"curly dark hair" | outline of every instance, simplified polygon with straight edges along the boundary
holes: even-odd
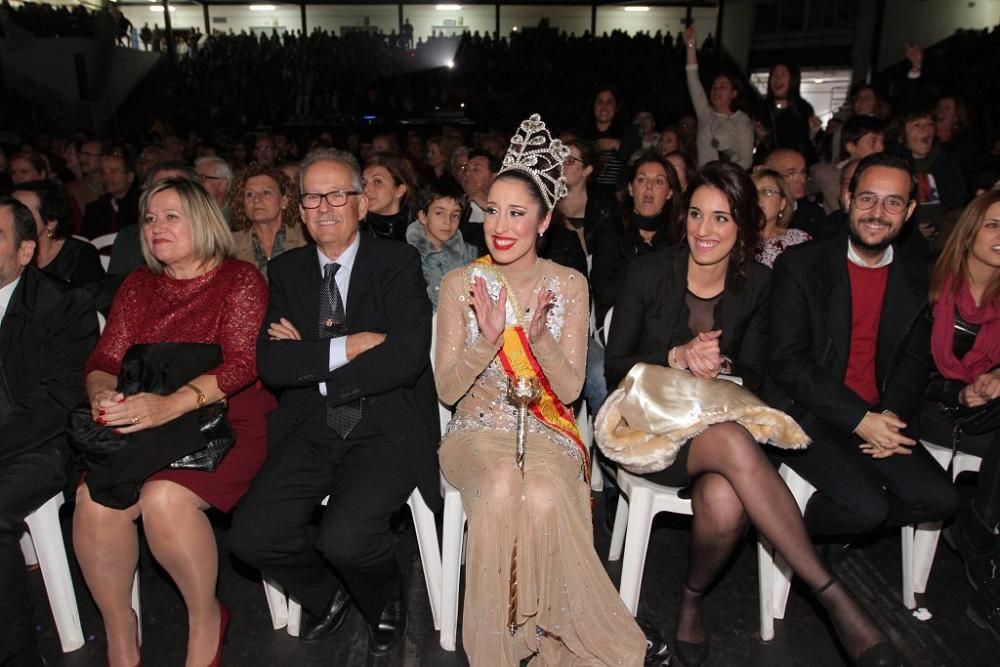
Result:
[[[280,193],[287,200],[287,204],[281,211],[282,222],[289,227],[299,224],[300,218],[298,207],[298,191],[296,185],[278,168],[253,162],[235,178],[229,191],[227,204],[230,212],[230,226],[235,231],[241,231],[249,228],[253,225],[247,216],[244,204],[246,183],[251,178],[259,176],[268,176],[278,185]]]

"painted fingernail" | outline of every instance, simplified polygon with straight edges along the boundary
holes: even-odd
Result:
[[[106,410],[104,409],[99,409],[99,414],[102,415],[106,414]]]
[[[102,417],[99,417],[97,420],[99,424],[104,425],[108,424],[107,423],[106,419]]]

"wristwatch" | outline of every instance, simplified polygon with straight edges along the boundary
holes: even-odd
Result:
[[[186,383],[184,386],[191,389],[196,393],[197,397],[197,407],[201,408],[205,406],[207,402],[207,399],[205,395],[197,386],[192,383]]]

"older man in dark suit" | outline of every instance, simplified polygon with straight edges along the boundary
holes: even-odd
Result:
[[[928,379],[930,358],[926,270],[902,259],[894,242],[915,208],[915,181],[906,160],[881,152],[860,161],[849,188],[847,229],[833,238],[790,249],[779,258],[772,277],[772,314],[765,400],[796,418],[814,442],[805,452],[786,455],[782,459],[819,490],[808,503],[805,519],[811,533],[834,541],[886,527],[946,519],[957,506],[957,495],[946,474],[916,442],[911,427]]]
[[[432,313],[416,250],[405,244],[359,236],[357,225],[368,209],[357,162],[347,153],[325,149],[308,155],[302,166],[300,210],[315,244],[289,251],[269,264],[270,304],[258,345],[258,364],[263,382],[281,392],[279,407],[270,417],[271,454],[237,513],[233,527],[235,552],[286,588],[308,611],[301,638],[311,642],[332,634],[344,619],[353,597],[370,626],[369,650],[376,655],[388,653],[405,633],[405,595],[388,520],[403,504],[416,485],[432,506],[440,503],[436,454],[439,432],[435,389],[429,363]],[[309,517],[325,496],[331,496],[317,535],[310,532]]]
[[[85,293],[44,275],[30,264],[36,247],[37,229],[31,211],[15,199],[0,197],[0,666],[25,667],[43,664],[35,647],[33,619],[19,538],[22,520],[63,488],[68,454],[64,433],[68,411],[83,398],[83,366],[97,339],[98,325],[94,304]]]

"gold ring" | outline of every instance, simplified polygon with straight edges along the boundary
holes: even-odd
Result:
[[[131,424],[133,424],[134,425],[139,423],[140,421],[140,417],[136,416],[134,416],[131,420]]]

